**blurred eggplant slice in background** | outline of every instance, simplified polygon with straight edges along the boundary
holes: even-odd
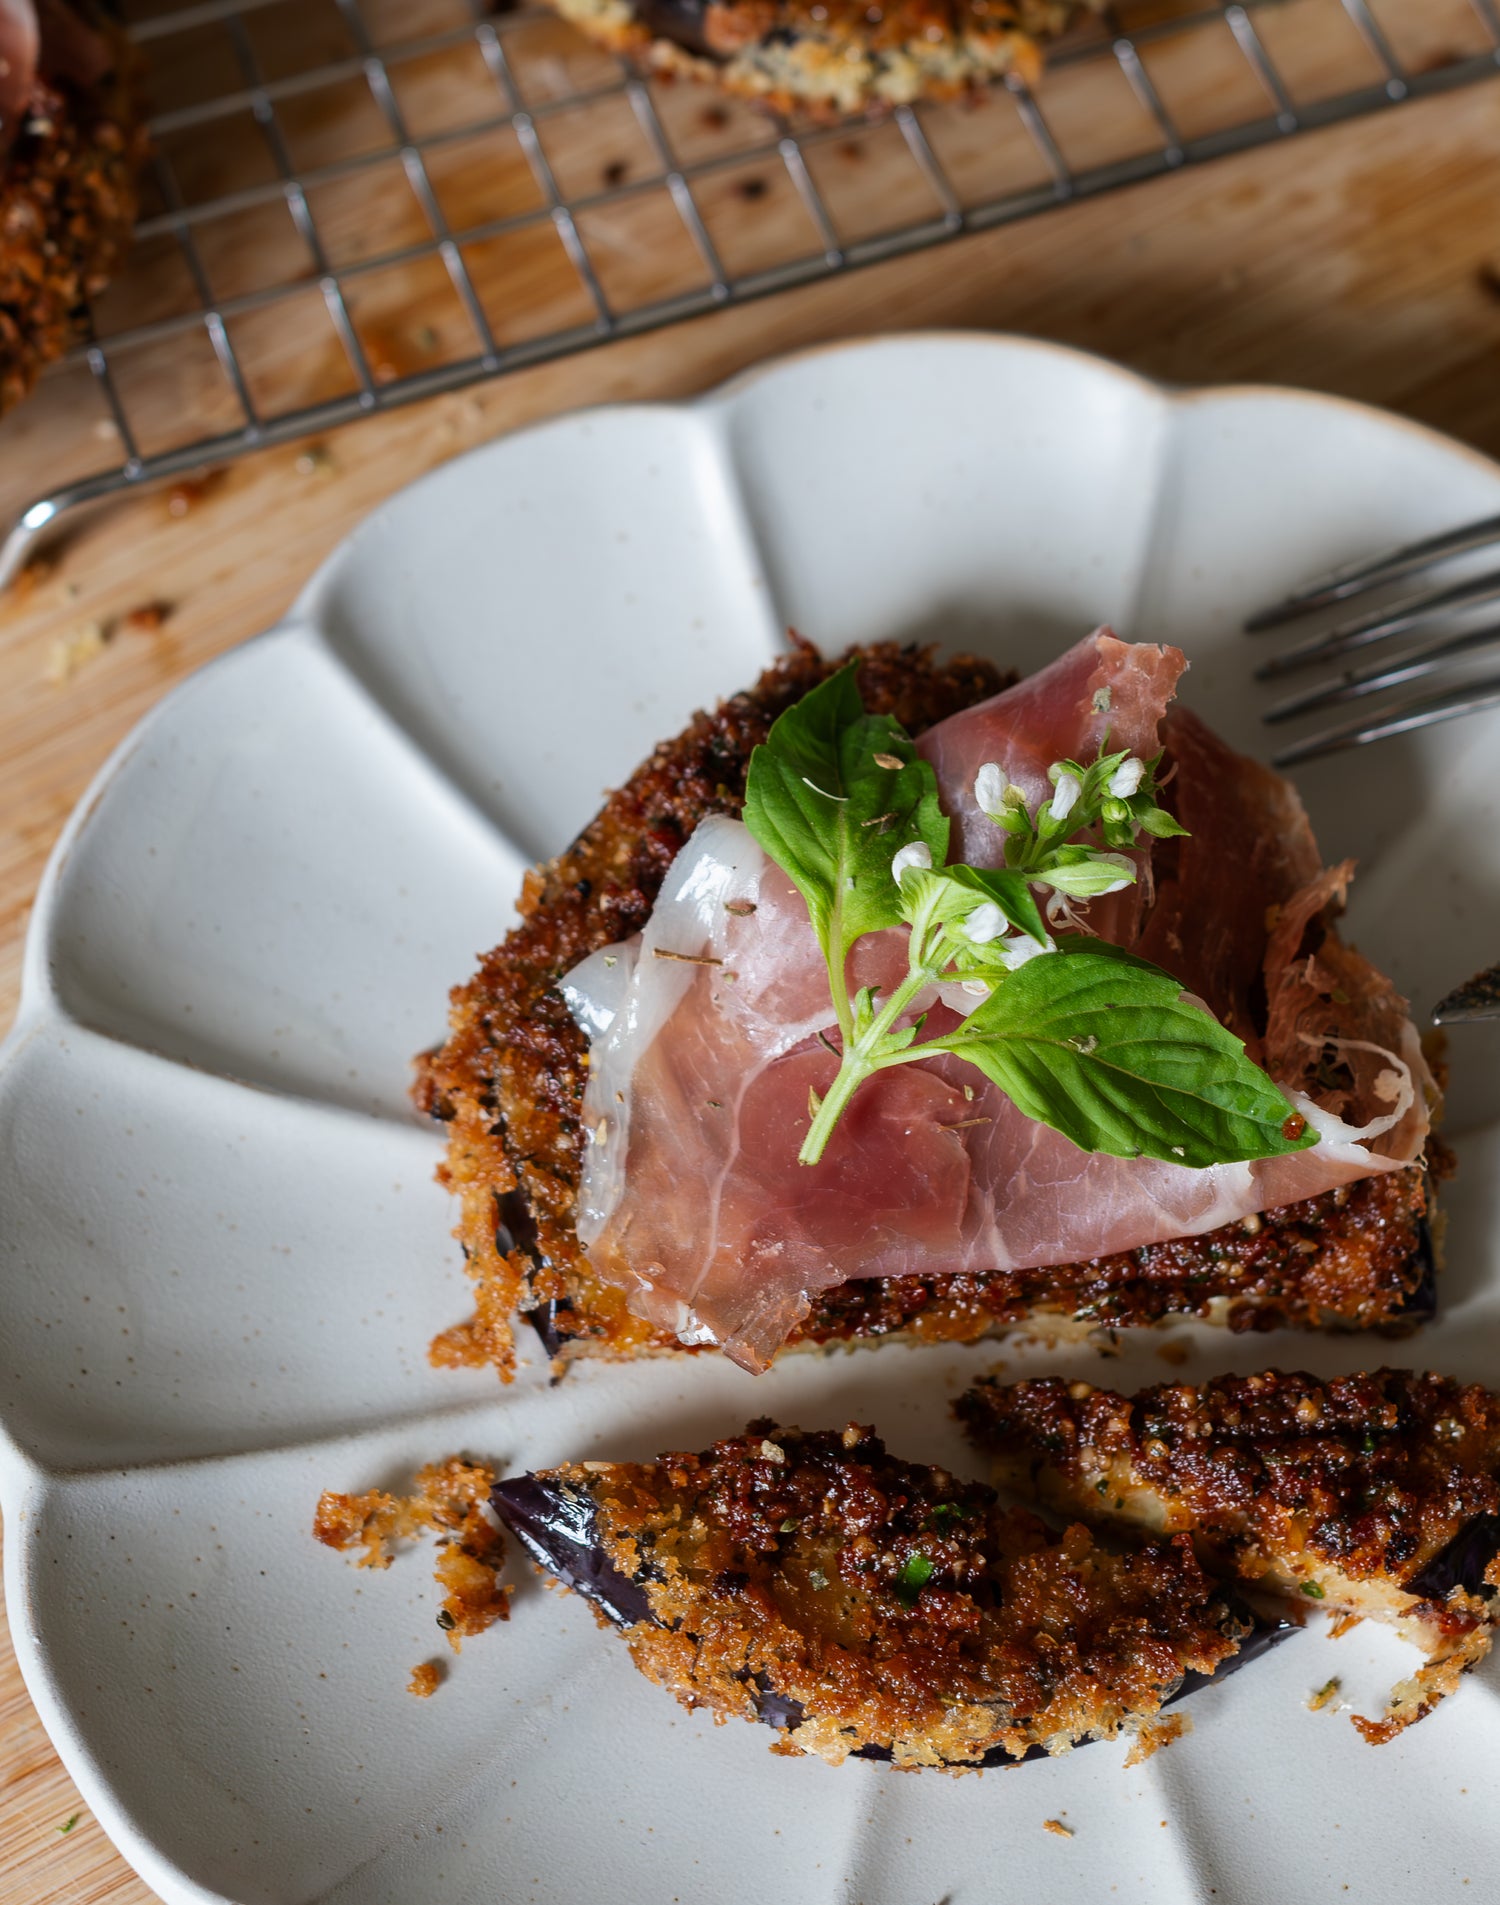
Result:
[[[893,1458],[869,1428],[808,1433],[763,1421],[699,1454],[668,1454],[649,1464],[576,1463],[500,1482],[491,1503],[541,1566],[592,1601],[601,1618],[625,1630],[636,1667],[687,1705],[761,1722],[779,1731],[774,1750],[840,1762],[851,1756],[954,1771],[1021,1764],[1093,1739],[1131,1735],[1137,1758],[1186,1729],[1183,1716],[1162,1716],[1164,1706],[1262,1651],[1286,1629],[1259,1619],[1205,1575],[1187,1538],[1162,1538],[1111,1553],[1078,1525],[1059,1535],[1028,1510],[1003,1507],[991,1488]]]
[[[1428,1653],[1428,1662],[1394,1689],[1384,1717],[1352,1721],[1369,1742],[1383,1743],[1425,1715],[1489,1652],[1500,1596],[1500,1395],[1440,1375],[1387,1368],[1328,1380],[1297,1372],[1218,1378],[1201,1385],[1162,1384],[1129,1396],[1056,1377],[1006,1384],[984,1379],[959,1399],[956,1410],[974,1442],[993,1456],[998,1484],[1098,1528],[1188,1531],[1208,1571],[1297,1605],[1389,1622]]]

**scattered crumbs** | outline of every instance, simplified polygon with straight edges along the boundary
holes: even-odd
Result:
[[[629,166],[624,160],[616,159],[606,163],[602,169],[602,179],[606,188],[616,188],[623,184],[628,176]]]
[[[103,626],[98,620],[92,620],[73,629],[49,644],[45,678],[55,686],[64,686],[82,669],[104,652],[108,640]]]
[[[131,634],[147,634],[159,632],[172,611],[172,605],[159,599],[142,603],[130,610],[121,618],[120,627],[122,631]]]
[[[322,1543],[340,1551],[359,1550],[355,1564],[363,1568],[389,1568],[397,1541],[418,1539],[425,1531],[437,1534],[441,1541],[433,1578],[446,1595],[436,1621],[456,1653],[464,1640],[509,1617],[510,1590],[497,1579],[505,1561],[505,1537],[488,1503],[497,1475],[491,1466],[455,1456],[420,1469],[413,1494],[397,1497],[376,1489],[357,1496],[328,1490],[319,1498],[312,1533]]]
[[[21,570],[11,586],[10,596],[13,603],[27,600],[43,582],[49,581],[55,571],[55,563],[46,556],[38,556],[29,561]]]
[[[716,104],[711,104],[703,108],[699,116],[701,124],[708,130],[722,130],[730,124],[730,115],[726,107]]]
[[[371,375],[376,383],[384,384],[395,381],[402,375],[403,339],[392,331],[372,325],[361,337],[366,361]]]
[[[59,1834],[66,1835],[71,1832],[78,1823],[82,1815],[76,1812],[57,1828]]]
[[[303,477],[330,473],[335,467],[332,455],[323,444],[312,444],[299,453],[294,462],[294,471]]]
[[[1127,1770],[1143,1763],[1164,1747],[1181,1738],[1192,1730],[1191,1716],[1179,1713],[1161,1717],[1142,1723],[1124,1761],[1124,1766]]]
[[[420,1664],[413,1669],[407,1688],[408,1692],[418,1698],[429,1698],[441,1683],[445,1673],[440,1662],[430,1660]]]
[[[1059,1818],[1050,1818],[1043,1821],[1044,1830],[1054,1835],[1069,1839],[1075,1836],[1074,1831]]]
[[[1310,1694],[1306,1703],[1309,1710],[1320,1711],[1330,1705],[1336,1698],[1341,1688],[1341,1679],[1335,1675],[1329,1679],[1320,1687]]]
[[[1171,1338],[1158,1345],[1156,1352],[1158,1358],[1173,1366],[1181,1366],[1189,1360],[1190,1346],[1184,1339]]]
[[[168,514],[175,518],[184,517],[206,497],[214,483],[215,478],[206,472],[199,475],[180,479],[171,486],[167,492],[166,503]]]
[[[748,202],[755,202],[765,197],[770,189],[765,177],[752,176],[740,180],[735,188],[739,197]]]
[[[438,334],[431,324],[423,323],[417,327],[413,335],[413,340],[418,350],[429,355],[436,351],[439,343]]]

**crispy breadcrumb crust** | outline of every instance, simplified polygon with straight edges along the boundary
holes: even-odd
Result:
[[[93,24],[115,55],[115,67],[96,86],[39,78],[9,151],[0,161],[0,412],[6,411],[31,391],[42,368],[70,348],[84,333],[88,300],[102,291],[125,252],[137,209],[136,180],[147,150],[137,64],[122,29],[101,15]]]
[[[839,1763],[853,1753],[957,1771],[1040,1747],[1052,1751],[1147,1724],[1189,1671],[1208,1674],[1234,1653],[1247,1624],[1203,1575],[1188,1541],[1168,1538],[1119,1555],[1107,1552],[1079,1525],[1058,1536],[1028,1511],[1002,1508],[989,1488],[894,1459],[868,1427],[804,1433],[763,1421],[701,1453],[668,1454],[651,1464],[573,1463],[535,1478],[585,1497],[594,1509],[594,1536],[617,1571],[643,1588],[653,1616],[628,1630],[635,1665],[689,1707],[761,1721],[774,1700],[781,1747]]]
[[[820,120],[914,101],[959,97],[1011,72],[1030,85],[1041,76],[1041,42],[1058,37],[1073,20],[1099,8],[1103,0],[887,0],[879,7],[862,0],[550,0],[558,12],[589,37],[617,53],[635,56],[659,72],[704,81],[782,112],[803,111]]]
[[[509,1618],[510,1589],[498,1580],[506,1555],[505,1537],[488,1506],[497,1477],[494,1468],[459,1455],[422,1468],[412,1494],[398,1497],[377,1489],[357,1495],[325,1490],[314,1513],[313,1536],[338,1551],[357,1550],[356,1566],[383,1570],[391,1564],[396,1542],[435,1532],[441,1542],[433,1578],[445,1595],[436,1620],[456,1653],[464,1641]],[[435,1690],[440,1676],[430,1663],[414,1670],[411,1691],[423,1696]]]
[[[698,714],[682,735],[662,743],[565,853],[526,876],[519,924],[451,997],[450,1034],[444,1047],[418,1061],[417,1103],[448,1126],[448,1152],[438,1177],[460,1198],[459,1236],[475,1288],[475,1315],[436,1339],[431,1354],[437,1364],[491,1364],[508,1378],[514,1363],[513,1313],[527,1314],[553,1354],[631,1355],[680,1347],[628,1313],[623,1293],[594,1277],[572,1229],[582,1158],[587,1045],[555,987],[579,959],[641,930],[677,850],[709,814],[740,814],[750,753],[778,714],[838,667],[803,645],[711,715]],[[1214,1232],[1078,1264],[1012,1273],[858,1280],[818,1296],[791,1342],[810,1347],[880,1339],[974,1342],[1018,1323],[1043,1317],[1111,1328],[1194,1314],[1243,1331],[1285,1326],[1405,1329],[1432,1309],[1427,1178],[1414,1167],[1360,1182]],[[939,662],[928,649],[884,644],[858,650],[862,694],[873,711],[894,713],[913,734],[997,692],[1013,678],[970,656]]]
[[[1500,1575],[1500,1395],[1438,1374],[1386,1368],[1325,1380],[1297,1371],[1219,1378],[1202,1385],[1161,1384],[1130,1396],[1057,1377],[1006,1384],[985,1378],[954,1406],[973,1440],[996,1458],[997,1480],[1095,1526],[1148,1525],[1189,1532],[1210,1569],[1252,1585],[1392,1621],[1434,1654],[1431,1661],[1397,1690],[1385,1719],[1355,1721],[1367,1740],[1382,1741],[1424,1715],[1488,1650]],[[1478,1550],[1466,1570],[1451,1559],[1460,1542]]]

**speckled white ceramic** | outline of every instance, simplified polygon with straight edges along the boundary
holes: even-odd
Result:
[[[697,1444],[762,1412],[811,1425],[876,1420],[898,1452],[978,1472],[946,1417],[956,1386],[1003,1353],[902,1350],[790,1361],[759,1382],[709,1360],[576,1369],[555,1389],[538,1354],[512,1386],[428,1367],[426,1341],[467,1309],[449,1202],[431,1181],[441,1142],[406,1107],[409,1054],[441,1035],[446,991],[505,930],[524,863],[559,848],[657,737],[754,676],[792,624],[826,647],[885,636],[970,646],[1030,668],[1100,621],[1189,650],[1187,698],[1244,748],[1265,751],[1243,613],[1329,564],[1500,506],[1495,468],[1409,425],[1333,401],[1262,389],[1172,396],[1087,357],[1011,339],[933,336],[850,346],[777,364],[694,406],[585,413],[488,446],[427,478],[374,515],[314,580],[286,625],[220,660],[169,697],[110,761],[58,845],[33,917],[23,1008],[0,1075],[0,1399],[9,1610],[29,1687],[88,1804],[165,1899],[267,1905],[499,1905],[500,1901],[837,1905],[1146,1900],[1154,1905],[1476,1900],[1492,1894],[1499,1679],[1489,1671],[1402,1741],[1376,1752],[1305,1694],[1334,1673],[1371,1704],[1410,1659],[1387,1633],[1307,1634],[1191,1705],[1194,1734],[1129,1774],[1117,1748],[964,1781],[772,1757],[760,1728],[703,1724],[639,1678],[582,1605],[521,1579],[511,1623],[468,1647],[433,1700],[404,1692],[410,1667],[443,1651],[426,1555],[362,1574],[308,1538],[318,1491],[387,1482],[460,1447],[515,1467]],[[1302,779],[1328,857],[1360,857],[1352,930],[1422,1005],[1500,952],[1500,721],[1486,716],[1312,769]],[[1458,1152],[1442,1322],[1402,1353],[1470,1377],[1500,1378],[1498,1039],[1456,1035]],[[1381,1345],[1188,1333],[1187,1377],[1270,1362],[1353,1369]],[[1012,1371],[1064,1368],[1134,1383],[1166,1375],[1151,1338],[1103,1370],[1090,1350],[1003,1349]]]

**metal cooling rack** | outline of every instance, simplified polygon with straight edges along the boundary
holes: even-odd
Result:
[[[921,107],[831,128],[772,120],[693,84],[664,85],[591,48],[550,13],[493,11],[479,0],[142,0],[131,28],[151,81],[154,170],[130,265],[92,311],[92,341],[51,374],[0,434],[59,485],[21,508],[0,553],[0,587],[14,576],[41,535],[79,507],[546,360],[1043,211],[1049,207],[1500,73],[1498,0],[1251,0],[1249,5],[1140,0],[1059,47],[1036,94],[1014,81],[981,106]]]

